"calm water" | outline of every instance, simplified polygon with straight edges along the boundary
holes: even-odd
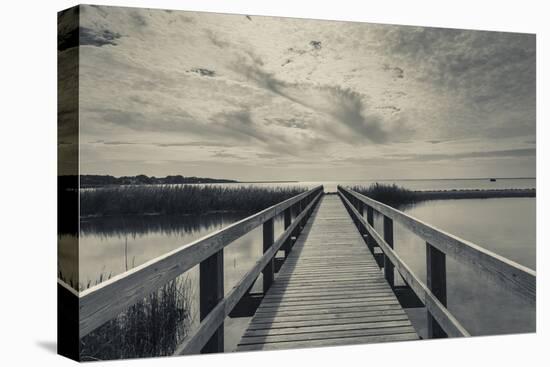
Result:
[[[496,189],[525,188],[536,188],[536,180],[533,178],[520,178],[498,179],[493,183],[488,179],[443,179],[421,180],[367,180],[345,181],[306,181],[282,183],[254,183],[252,184],[244,183],[224,184],[238,186],[244,185],[271,186],[302,186],[311,188],[322,184],[326,192],[337,192],[337,185],[350,186],[368,186],[376,182],[388,184],[395,184],[413,190],[442,190],[465,189]]]
[[[213,215],[172,217],[160,216],[126,217],[82,220],[80,236],[80,266],[79,271],[81,286],[93,285],[101,279],[116,275],[228,225],[250,214],[218,213]],[[462,237],[528,267],[535,268],[535,198],[500,198],[496,199],[482,199],[445,200],[424,202],[406,210],[410,214],[449,232]],[[448,303],[451,311],[473,335],[534,331],[535,327],[535,309],[516,296],[512,296],[448,258]],[[262,255],[262,235],[260,227],[229,245],[224,252],[225,291],[226,295]],[[498,179],[495,183],[488,180],[435,180],[387,181],[416,190],[428,190],[474,188],[535,188],[535,179]],[[414,271],[425,281],[425,246],[422,240],[395,224],[395,248]],[[225,327],[226,350],[233,350],[248,322],[248,318],[228,319]],[[190,281],[192,328],[198,326],[198,266],[181,276]],[[60,268],[69,276],[74,270],[66,266],[75,255],[75,240],[70,236],[60,236]],[[299,182],[301,183],[255,184],[260,186],[295,185],[311,187],[323,184],[326,192],[335,191],[337,182]],[[418,309],[408,311],[421,335],[425,333],[425,311]],[[281,216],[275,220],[275,236],[283,232],[283,222]],[[369,185],[372,181],[342,182],[345,185]],[[261,291],[261,275],[254,290]],[[380,224],[382,218],[376,218],[377,229],[381,231]]]
[[[530,268],[536,269],[536,214],[534,198],[498,198],[489,199],[438,200],[421,203],[404,211],[445,231],[452,233]],[[483,335],[528,332],[535,332],[536,320],[536,309],[519,296],[513,295],[466,267],[447,257],[448,308],[472,335]],[[416,274],[424,281],[426,280],[425,242],[398,224],[394,224],[396,250]],[[421,335],[425,336],[426,312],[417,309],[408,311]],[[376,219],[377,230],[382,234],[382,217]]]
[[[251,214],[249,213],[218,213],[204,216],[147,216],[87,219],[81,221],[80,240],[80,267],[79,271],[81,287],[85,288],[109,277],[116,275],[224,227]],[[224,249],[224,281],[225,295],[232,289],[252,267],[262,255],[262,228],[259,227],[232,243]],[[181,276],[181,280],[186,280],[190,286],[187,291],[191,302],[191,330],[199,325],[198,303],[199,299],[199,266],[195,267]],[[249,322],[249,318],[226,319],[225,334],[226,350],[233,350]],[[60,242],[60,253],[66,253],[74,244],[74,240],[69,236],[64,236]],[[284,229],[283,219],[280,215],[275,221],[275,236],[280,235]],[[261,292],[262,279],[261,274],[252,291]],[[65,269],[65,263],[61,261],[60,268]],[[63,273],[69,273],[71,269],[66,269]]]

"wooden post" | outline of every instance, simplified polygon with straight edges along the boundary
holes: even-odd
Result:
[[[284,228],[285,230],[289,228],[291,224],[291,209],[289,206],[284,212]],[[291,236],[289,236],[284,245],[284,255],[286,259],[290,253],[291,247]]]
[[[210,312],[224,297],[224,284],[223,249],[216,253],[200,263],[200,320],[202,321]],[[224,326],[223,322],[203,348],[200,353],[216,353],[224,351]]]
[[[371,206],[367,205],[367,222],[368,222],[370,226],[374,227],[374,214],[373,209]],[[373,240],[370,235],[369,235],[367,239],[367,245],[372,253],[374,254],[374,251]]]
[[[393,240],[393,221],[388,217],[384,215],[384,239],[387,244],[393,249],[394,238]],[[394,285],[394,267],[389,258],[384,254],[384,272],[385,278],[391,287],[395,286]]]
[[[446,255],[442,252],[428,243],[426,243],[427,281],[427,286],[437,299],[446,307],[447,303],[446,274]],[[428,311],[427,319],[428,331],[428,338],[445,338],[448,336],[436,320],[435,320]]]
[[[263,251],[264,253],[272,247],[274,240],[274,222],[272,217],[263,224]],[[262,272],[263,274],[263,291],[265,295],[273,282],[274,276],[274,259],[272,258],[266,266]]]
[[[373,208],[371,206],[367,206],[367,222],[372,226],[374,226],[374,217]]]

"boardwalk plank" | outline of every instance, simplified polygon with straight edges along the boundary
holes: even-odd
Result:
[[[262,301],[239,344],[236,350],[262,350],[369,343],[418,339],[407,315],[401,307],[372,255],[366,246],[339,197],[335,196],[325,196],[321,200],[280,270],[272,286]]]

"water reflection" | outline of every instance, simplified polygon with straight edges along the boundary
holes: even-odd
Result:
[[[451,233],[478,244],[490,250],[531,268],[535,268],[536,243],[535,238],[535,198],[499,198],[497,199],[483,199],[445,200],[425,202],[403,209],[409,214]],[[452,313],[472,335],[485,335],[530,332],[534,332],[536,324],[536,308],[520,297],[514,295],[481,276],[469,268],[447,257],[447,267],[448,307]],[[426,282],[425,242],[398,223],[394,223],[394,247],[400,256],[422,281]],[[407,310],[421,336],[426,337],[426,314],[423,309]],[[383,234],[382,219],[381,215],[375,215],[375,229]],[[397,284],[404,284],[396,274]]]
[[[214,213],[200,216],[135,216],[82,219],[80,230],[80,266],[79,271],[82,289],[132,268],[197,239],[250,215],[252,213]],[[224,289],[226,296],[231,290],[257,262],[262,254],[262,227],[260,226],[228,245],[224,250]],[[190,323],[188,333],[199,326],[198,306],[199,300],[199,265],[179,277],[187,283],[188,290]],[[234,350],[250,319],[246,318],[228,319],[225,326],[225,336],[226,350]],[[279,216],[274,219],[275,237],[279,236],[284,230],[283,217]],[[261,292],[261,274],[253,289],[254,292]]]

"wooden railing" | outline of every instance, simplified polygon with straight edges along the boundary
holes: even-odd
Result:
[[[491,280],[522,297],[532,304],[536,304],[536,272],[479,246],[448,233],[384,204],[342,186],[338,186],[338,192],[355,223],[364,236],[368,246],[374,254],[374,246],[379,246],[383,253],[383,265],[385,277],[391,286],[394,287],[394,267],[398,271],[404,281],[414,292],[427,309],[428,315],[428,338],[469,336],[468,332],[447,309],[446,268],[446,255],[474,270],[479,274]],[[426,285],[422,282],[393,249],[393,221],[397,222],[426,241]],[[382,237],[374,228],[374,210],[383,216],[383,233]],[[366,221],[363,215],[366,209],[367,213]]]
[[[296,237],[313,211],[315,205],[323,194],[323,186],[318,186],[228,226],[220,230],[165,254],[82,292],[73,292],[74,297],[78,297],[79,311],[79,334],[82,338],[129,307],[196,265],[200,263],[200,325],[177,349],[176,354],[223,351],[223,328],[224,320],[238,303],[241,298],[249,292],[260,273],[263,273],[263,284],[264,292],[270,287],[274,277],[274,257],[281,248],[289,252],[292,239]],[[263,224],[263,255],[252,268],[224,298],[224,291],[223,251],[230,243]],[[274,218],[284,212],[285,231],[274,241]],[[69,287],[59,280],[59,287]],[[297,214],[292,222],[292,210]]]

